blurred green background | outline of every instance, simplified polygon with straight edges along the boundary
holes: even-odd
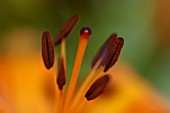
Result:
[[[79,29],[83,26],[90,26],[93,32],[90,40],[88,46],[85,57],[83,63],[81,73],[80,72],[81,77],[87,74],[90,70],[90,64],[91,60],[98,49],[111,33],[116,32],[117,34],[125,39],[125,44],[122,52],[120,56],[122,61],[129,64],[135,68],[139,74],[149,81],[157,89],[169,98],[170,98],[170,88],[169,84],[170,76],[170,17],[169,12],[170,0],[0,0],[0,56],[15,55],[21,56],[27,53],[27,49],[29,52],[29,48],[33,48],[37,53],[41,51],[41,36],[43,31],[47,31],[51,32],[53,39],[57,33],[62,25],[73,15],[78,13],[82,17],[79,23],[72,32],[67,40],[67,66],[68,75],[70,75],[73,64],[79,36]],[[22,34],[22,31],[27,31],[27,29],[30,33],[35,34],[36,38],[29,38],[32,40],[34,40],[32,45],[25,43],[21,43],[25,40],[28,41],[29,39],[24,39],[24,32]],[[14,39],[13,34],[16,31],[21,31],[21,32],[21,36]]]

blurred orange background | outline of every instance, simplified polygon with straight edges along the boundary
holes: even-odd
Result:
[[[11,112],[9,106],[13,109],[22,113],[31,112],[36,112],[41,108],[41,113],[48,112],[51,106],[50,104],[47,109],[43,103],[53,103],[48,100],[44,100],[44,94],[39,94],[44,91],[43,87],[46,85],[51,88],[51,94],[55,95],[55,81],[54,83],[55,74],[51,77],[47,77],[48,73],[43,65],[41,55],[41,38],[43,31],[50,31],[53,39],[64,23],[74,14],[78,13],[81,17],[80,21],[67,40],[67,79],[70,79],[71,70],[73,65],[76,52],[79,35],[79,29],[85,25],[90,26],[93,32],[87,48],[80,74],[79,84],[83,80],[90,70],[90,66],[91,60],[97,51],[110,34],[114,32],[125,39],[125,44],[118,63],[114,68],[118,70],[118,73],[123,72],[118,76],[122,75],[128,81],[122,89],[125,94],[132,91],[124,91],[126,84],[128,84],[130,79],[139,78],[133,83],[137,85],[133,94],[138,94],[139,90],[136,90],[141,85],[144,87],[141,92],[151,92],[151,96],[148,96],[144,103],[148,103],[148,98],[157,95],[152,101],[157,101],[154,103],[159,103],[159,100],[164,101],[163,109],[170,109],[170,88],[169,84],[170,76],[170,17],[169,13],[170,7],[170,0],[107,0],[103,1],[93,0],[62,0],[64,1],[56,0],[7,0],[9,1],[2,0],[0,3],[0,69],[0,113],[1,113],[1,108],[6,109],[6,113]],[[120,99],[120,109],[124,109],[116,112],[124,113],[133,112],[135,111],[128,110],[121,106],[125,101]],[[35,98],[40,97],[34,101],[30,101],[30,97]],[[142,109],[141,104],[136,104],[134,105]],[[59,48],[56,48],[56,54],[59,53]],[[47,80],[53,81],[51,86]],[[40,103],[42,103],[39,107],[35,106]],[[142,111],[138,113],[147,113]],[[121,97],[117,97],[118,101]],[[33,111],[32,107],[36,108]],[[55,96],[48,96],[54,98]],[[134,101],[139,100],[135,98]],[[135,83],[139,81],[139,84]]]

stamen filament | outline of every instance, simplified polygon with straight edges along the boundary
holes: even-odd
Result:
[[[64,63],[65,73],[66,75],[66,43],[64,38],[61,43],[61,58],[63,58]]]
[[[88,102],[84,97],[82,101],[80,102],[82,103],[78,103],[80,104],[74,108],[73,107],[70,109],[68,109],[67,113],[81,113],[81,111],[88,103]]]
[[[87,77],[86,79],[81,86],[78,91],[73,104],[72,106],[74,107],[80,103],[81,103],[82,100],[86,92],[90,86],[91,84],[89,83],[93,83],[93,81],[95,77],[95,76],[99,76],[103,74],[104,67],[102,68],[101,68],[97,70],[94,68]],[[96,66],[98,66],[97,64]]]
[[[82,113],[82,110],[88,103],[87,99],[86,101],[85,99],[84,97],[82,101],[76,109],[74,109],[74,113],[76,110],[76,113]]]
[[[63,109],[63,90],[60,90],[59,101],[58,112],[56,113],[62,113]]]

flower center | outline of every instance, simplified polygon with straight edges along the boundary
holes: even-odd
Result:
[[[58,33],[54,41],[55,46],[56,45],[61,44],[61,49],[59,70],[57,74],[57,83],[60,94],[59,102],[58,107],[58,113],[72,113],[74,110],[74,113],[78,113],[89,103],[87,102],[93,100],[96,98],[100,95],[101,95],[108,83],[110,78],[110,75],[106,73],[110,68],[114,65],[118,58],[124,43],[124,42],[123,38],[117,37],[117,35],[116,34],[112,34],[99,50],[92,62],[92,69],[91,71],[80,87],[75,94],[75,90],[82,62],[87,45],[91,35],[91,29],[88,27],[83,27],[80,31],[80,37],[78,45],[78,47],[74,64],[71,76],[71,78],[68,85],[67,91],[64,87],[64,86],[66,82],[66,57],[65,40],[79,19],[79,15],[75,15],[70,18],[70,19]],[[46,68],[49,69],[53,66],[54,60],[54,48],[51,39],[50,33],[48,32],[44,32],[42,38],[42,55],[44,63]]]

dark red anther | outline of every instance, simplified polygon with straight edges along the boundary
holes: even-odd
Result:
[[[56,45],[61,43],[62,39],[66,38],[70,33],[71,32],[73,28],[76,24],[78,21],[80,17],[80,16],[76,14],[77,15],[72,16],[64,25],[61,30],[60,30],[55,38],[54,43]]]
[[[99,67],[104,65],[106,61],[105,60],[107,55],[106,52],[107,48],[109,44],[114,42],[116,40],[117,36],[117,34],[113,33],[106,41],[101,47],[98,51],[94,58],[93,59],[91,65],[92,68],[94,68],[94,67],[100,58],[101,58],[101,61],[99,65],[98,64],[98,69]]]
[[[111,67],[115,64],[119,57],[121,51],[124,44],[124,39],[119,37],[120,38],[117,38],[114,42],[109,44],[107,49],[107,53],[106,53],[107,55],[106,59],[104,72],[106,72],[109,68],[110,70],[110,66]]]
[[[43,33],[42,38],[42,55],[44,63],[46,68],[49,69],[53,66],[54,62],[54,48],[51,37],[49,31],[48,33],[47,31]]]
[[[107,74],[103,76],[96,80],[88,90],[85,95],[86,99],[89,101],[94,99],[100,95],[102,94],[102,93],[109,81],[109,74],[108,76]]]
[[[65,70],[63,58],[61,58],[60,63],[60,67],[59,72],[57,78],[57,82],[59,90],[62,90],[64,85],[65,85],[66,80],[65,75],[66,77],[65,72],[67,70]]]

